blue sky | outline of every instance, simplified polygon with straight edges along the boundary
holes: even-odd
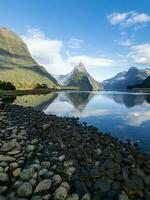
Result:
[[[89,72],[98,80],[103,80],[112,76],[121,71],[126,70],[131,66],[136,66],[140,68],[150,67],[150,0],[144,0],[90,0],[26,0],[22,1],[16,0],[0,0],[0,26],[8,27],[21,36],[27,44],[33,57],[50,72],[54,74],[64,74],[69,72],[75,64],[81,61],[85,64]]]

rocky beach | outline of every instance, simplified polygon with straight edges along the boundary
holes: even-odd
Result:
[[[150,156],[142,153],[138,148],[129,141],[122,142],[107,134],[102,133],[94,127],[85,125],[87,123],[80,123],[78,118],[72,118],[60,117],[53,115],[47,115],[42,112],[29,107],[24,107],[13,105],[7,105],[0,111],[0,200],[25,200],[29,199],[34,200],[47,200],[51,199],[58,200],[108,200],[150,200]]]

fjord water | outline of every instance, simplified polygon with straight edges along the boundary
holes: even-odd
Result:
[[[150,152],[150,94],[142,93],[113,92],[57,92],[49,95],[39,97],[39,98],[43,99],[43,104],[41,100],[35,107],[38,107],[43,110],[47,114],[55,114],[59,116],[75,117],[79,117],[81,122],[86,122],[90,125],[93,125],[102,131],[109,133],[114,136],[122,140],[130,139],[134,142],[138,142],[140,147],[142,151],[146,152]],[[17,103],[21,97],[17,97],[16,102]],[[33,98],[35,98],[35,103],[38,99],[38,96]],[[26,103],[30,100],[26,99]],[[30,98],[27,96],[23,98]],[[33,105],[33,100],[31,102]]]

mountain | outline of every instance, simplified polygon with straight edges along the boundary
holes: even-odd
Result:
[[[72,72],[66,75],[55,76],[55,77],[59,83],[60,84],[67,86],[77,87],[78,89],[87,91],[96,90],[100,90],[101,88],[100,84],[88,73],[85,67],[82,63],[79,63],[73,70]]]
[[[0,28],[0,81],[8,81],[12,83],[18,88],[33,88],[38,84],[36,83],[43,84],[47,84],[49,88],[50,87],[58,87],[58,84],[55,78],[54,78],[41,66],[32,58],[26,45],[20,37],[10,30],[6,28]]]
[[[142,87],[149,88],[150,88],[150,76],[148,76],[142,83]]]
[[[119,73],[115,76],[112,78],[106,80],[102,83],[104,90],[113,90],[126,89],[128,85],[130,85],[141,84],[143,81],[144,80],[150,75],[150,69],[138,69],[135,67],[131,67],[128,71],[124,71]]]

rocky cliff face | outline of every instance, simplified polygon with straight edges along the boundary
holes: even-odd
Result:
[[[0,28],[0,80],[3,81],[9,81],[13,83],[17,88],[33,88],[35,87],[37,83],[43,84],[47,84],[50,87],[57,87],[58,85],[57,81],[41,66],[32,58],[26,45],[20,37],[10,30],[6,28]]]
[[[104,90],[111,90],[126,89],[128,85],[130,85],[141,84],[143,81],[144,80],[150,75],[150,69],[138,69],[134,67],[132,67],[127,71],[121,72],[117,74],[117,75],[112,78],[108,79],[104,81],[103,82],[102,84],[104,88]]]
[[[63,85],[68,86],[76,87],[81,90],[87,90],[85,91],[92,90],[100,90],[101,88],[100,84],[88,73],[85,67],[82,63],[78,63],[80,64],[76,66],[75,67],[72,72],[66,75],[61,75],[58,77],[57,78],[59,79],[57,79],[59,83]]]

